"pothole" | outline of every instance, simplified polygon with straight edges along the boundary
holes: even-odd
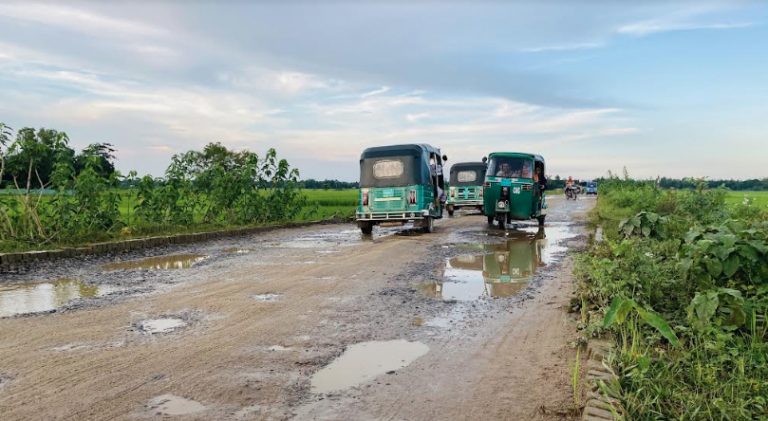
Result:
[[[201,412],[206,410],[207,407],[196,401],[170,394],[164,394],[151,399],[147,402],[146,407],[151,411],[158,415],[167,415],[171,416],[192,414]]]
[[[110,263],[102,266],[102,269],[107,271],[120,270],[142,269],[157,270],[186,269],[206,259],[209,256],[197,254],[180,254],[176,255],[168,255],[128,261]]]
[[[543,228],[531,226],[523,226],[507,231],[490,231],[486,235],[503,239],[501,243],[482,244],[478,243],[462,246],[462,251],[472,253],[446,259],[442,279],[422,285],[422,289],[427,295],[448,301],[470,301],[482,299],[487,297],[498,298],[508,297],[517,295],[525,289],[539,268],[558,261],[567,249],[564,241],[577,235],[566,225],[557,225],[551,227]]]
[[[54,311],[67,305],[75,300],[83,298],[94,298],[106,295],[120,290],[121,288],[111,285],[97,285],[87,284],[79,280],[63,278],[48,282],[34,282],[7,284],[0,284],[0,317],[8,317],[16,315]]]
[[[223,252],[229,254],[246,254],[251,253],[252,250],[248,249],[233,247],[229,248],[227,248],[223,249]]]
[[[277,301],[279,300],[281,296],[280,294],[270,293],[266,293],[264,294],[260,294],[252,295],[252,298],[257,301],[264,302],[272,302]]]
[[[2,373],[0,373],[0,389],[2,389],[8,385],[13,381],[13,377],[9,375]]]
[[[187,326],[187,322],[179,318],[160,318],[156,319],[143,320],[137,323],[138,330],[147,334],[162,334],[169,333]]]
[[[274,345],[268,347],[267,350],[271,352],[283,352],[292,350],[292,348],[291,347],[287,347],[280,345]]]
[[[404,368],[420,357],[428,353],[430,347],[420,342],[412,342],[400,340],[363,342],[349,346],[342,355],[327,366],[314,374],[311,380],[313,393],[326,393],[343,390],[369,381],[380,375]]]

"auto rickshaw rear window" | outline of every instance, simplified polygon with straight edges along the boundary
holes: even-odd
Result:
[[[461,183],[467,183],[476,181],[478,179],[477,174],[477,172],[473,170],[466,170],[464,171],[459,171],[457,174],[457,181]]]
[[[397,178],[403,175],[404,170],[404,166],[402,160],[378,160],[373,165],[373,176],[378,179]]]
[[[429,176],[428,169],[425,162],[416,157],[407,155],[392,156],[369,158],[361,159],[361,172],[360,187],[401,187],[429,182]],[[426,177],[422,176],[426,170]]]

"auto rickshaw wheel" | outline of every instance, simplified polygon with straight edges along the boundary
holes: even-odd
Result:
[[[487,222],[489,226],[493,226],[494,222],[494,217],[492,216],[488,216],[487,218]]]
[[[367,235],[372,235],[373,223],[369,222],[361,222],[360,227],[362,234]]]
[[[432,233],[434,230],[434,220],[432,217],[428,216],[423,220],[423,231],[426,233]]]
[[[506,223],[507,217],[506,215],[502,215],[497,218],[499,228],[503,230],[506,229]]]
[[[450,217],[451,215],[451,218],[454,214],[454,207],[452,205],[448,205],[450,206],[447,206],[447,211]]]
[[[544,226],[545,220],[546,215],[539,215],[537,218],[539,227],[543,227]]]

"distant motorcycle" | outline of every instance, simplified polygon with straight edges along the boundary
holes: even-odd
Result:
[[[565,190],[566,200],[577,200],[578,195],[579,191],[578,192],[578,187],[574,186],[572,187],[567,187],[563,190]]]

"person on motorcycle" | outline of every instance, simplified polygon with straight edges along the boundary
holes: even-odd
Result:
[[[577,192],[574,180],[573,180],[572,176],[569,176],[566,182],[564,191],[565,191],[567,198],[570,194],[574,194],[574,199]]]

